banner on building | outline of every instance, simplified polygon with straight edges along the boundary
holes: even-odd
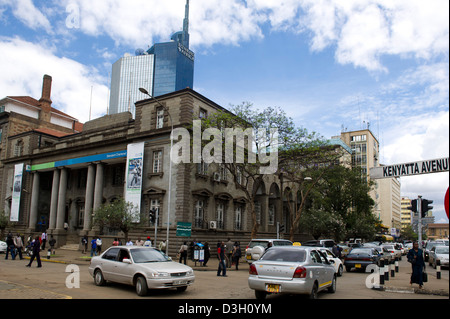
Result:
[[[129,144],[127,150],[126,175],[125,197],[125,201],[131,203],[133,206],[133,211],[134,215],[133,222],[138,223],[140,222],[140,211],[142,188],[143,165],[144,153],[144,143],[139,143],[135,144]]]
[[[18,222],[19,220],[19,215],[20,203],[22,186],[24,163],[15,165],[14,173],[13,188],[12,199],[10,217],[10,221],[13,222]]]

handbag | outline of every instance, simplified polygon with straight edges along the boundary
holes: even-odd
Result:
[[[422,274],[422,281],[424,282],[428,282],[428,276],[426,272],[424,271]]]

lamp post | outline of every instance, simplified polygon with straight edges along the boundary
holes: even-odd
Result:
[[[139,88],[139,91],[144,94],[148,96],[164,109],[168,115],[171,123],[171,131],[170,138],[171,144],[170,149],[170,153],[169,176],[169,183],[168,200],[167,223],[166,247],[166,255],[168,255],[169,245],[169,240],[170,220],[171,204],[172,182],[172,161],[173,139],[173,123],[171,115],[166,106],[165,106],[159,101],[154,97],[148,93],[148,91],[144,88]],[[157,225],[155,223],[155,234]],[[156,246],[156,241],[155,243],[155,248]]]

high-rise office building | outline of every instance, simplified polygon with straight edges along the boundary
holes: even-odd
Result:
[[[148,97],[138,91],[140,87],[144,88],[153,96],[158,96],[162,95],[183,89],[187,87],[193,88],[194,68],[194,61],[195,55],[189,48],[189,0],[187,0],[185,10],[185,16],[183,24],[183,30],[173,34],[170,42],[160,43],[156,43],[147,51],[141,49],[137,49],[134,56],[127,54],[123,57],[113,64],[111,82],[110,104],[108,114],[114,114],[129,111],[134,115],[135,111],[134,105],[136,101],[142,100]]]

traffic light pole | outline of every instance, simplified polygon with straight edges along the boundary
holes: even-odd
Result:
[[[418,222],[418,240],[419,248],[422,249],[422,196],[419,195],[418,197],[417,204]]]

